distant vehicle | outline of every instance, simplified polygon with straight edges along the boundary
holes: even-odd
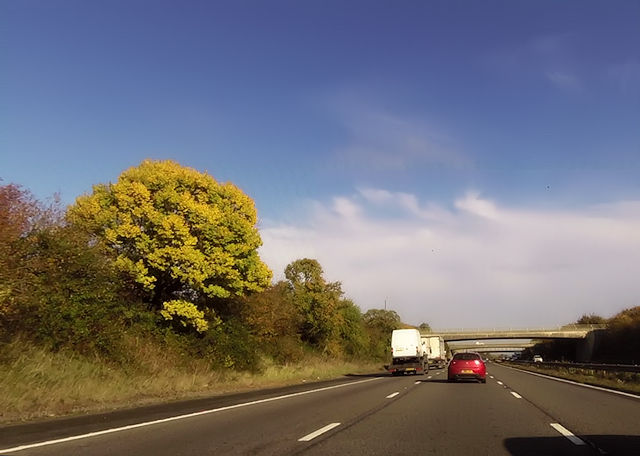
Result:
[[[392,358],[392,362],[388,369],[393,375],[400,375],[406,373],[419,374],[424,374],[427,361],[426,353],[421,340],[420,332],[416,329],[399,329],[392,332],[391,344]]]
[[[474,379],[479,381],[482,383],[486,383],[486,367],[480,355],[474,352],[467,352],[463,353],[456,353],[449,364],[448,371],[448,381],[451,382],[464,379]]]
[[[446,356],[446,352],[444,340],[441,336],[422,336],[422,339],[428,349],[426,356],[427,356],[429,366],[435,366],[439,368],[444,368],[447,361]]]
[[[534,363],[543,362],[543,359],[541,355],[534,355],[533,357],[533,361]]]

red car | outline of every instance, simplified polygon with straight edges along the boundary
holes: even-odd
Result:
[[[486,367],[484,362],[478,353],[470,352],[464,353],[456,353],[450,363],[448,369],[448,381],[451,382],[463,379],[473,379],[478,380],[483,383],[486,383]]]

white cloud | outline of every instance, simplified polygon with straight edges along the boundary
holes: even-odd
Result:
[[[573,321],[585,313],[593,312],[608,316],[624,308],[640,304],[640,282],[637,278],[640,267],[640,202],[620,202],[570,211],[549,211],[507,208],[471,192],[454,202],[452,210],[419,201],[415,195],[378,189],[361,189],[354,195],[337,197],[329,205],[316,203],[310,217],[295,224],[266,226],[261,232],[264,243],[260,255],[274,270],[276,278],[281,278],[285,265],[300,257],[316,257],[323,266],[329,280],[341,280],[346,293],[364,309],[382,307],[386,298],[408,323],[427,321],[435,327],[510,326],[556,325]],[[397,209],[394,217],[379,217],[381,208]]]
[[[469,213],[485,218],[497,220],[500,215],[494,203],[488,200],[481,198],[477,192],[469,192],[462,198],[455,201],[455,207],[468,212]]]
[[[571,53],[576,41],[577,37],[574,33],[552,33],[551,34],[539,35],[532,38],[526,45],[528,49],[537,54],[551,58],[562,58]]]
[[[369,188],[359,189],[359,193],[367,200],[373,203],[378,204],[384,204],[392,202],[394,198],[392,192],[385,190]]]
[[[449,215],[448,211],[437,205],[432,203],[424,206],[421,206],[416,196],[410,193],[398,192],[390,192],[386,190],[367,188],[362,188],[357,191],[364,198],[366,202],[374,204],[378,206],[393,207],[398,208],[412,215],[422,219],[441,220],[447,219]]]
[[[490,53],[484,59],[492,70],[496,70],[505,73],[530,73],[551,83],[556,88],[575,91],[584,88],[583,79],[578,75],[580,66],[576,58],[576,47],[579,37],[570,33],[560,33],[535,36],[528,40]]]
[[[559,88],[564,89],[577,90],[581,88],[581,83],[579,79],[575,76],[566,72],[560,71],[547,71],[545,74],[546,78],[554,85]]]
[[[351,166],[356,166],[361,169],[370,169],[392,171],[404,170],[412,166],[437,165],[449,167],[464,167],[470,164],[469,158],[459,151],[453,140],[428,122],[398,116],[382,110],[343,100],[337,107],[337,113],[348,135],[347,144],[337,148],[336,152],[340,160]]]
[[[333,201],[333,210],[340,216],[347,220],[355,219],[359,216],[361,211],[359,207],[348,198],[342,197],[336,197]]]

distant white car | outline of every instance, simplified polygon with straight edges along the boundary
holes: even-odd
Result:
[[[541,355],[534,355],[533,360],[534,363],[543,362],[543,359]]]

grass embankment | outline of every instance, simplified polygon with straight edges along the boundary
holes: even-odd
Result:
[[[560,367],[550,366],[546,367],[523,364],[504,363],[507,365],[521,369],[591,385],[603,387],[636,394],[640,394],[640,373],[624,372],[614,372],[598,370],[569,367]]]
[[[303,360],[294,364],[277,365],[265,358],[258,373],[212,370],[205,362],[191,359],[187,360],[177,354],[162,351],[150,344],[141,344],[130,351],[131,361],[126,367],[117,366],[98,359],[90,359],[67,352],[52,353],[22,340],[0,347],[0,422],[6,423],[73,414],[102,411],[168,401],[329,379],[352,373],[369,373],[382,369],[379,363],[360,363],[336,360],[325,360],[318,356],[309,355]]]

